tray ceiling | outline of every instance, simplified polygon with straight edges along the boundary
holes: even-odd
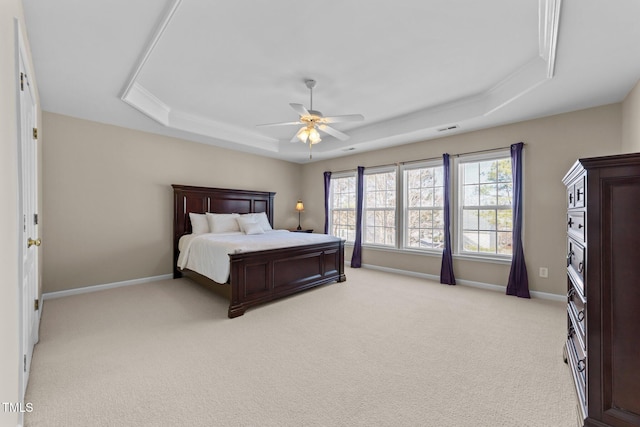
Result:
[[[599,0],[492,0],[479,3],[467,0],[378,2],[366,5],[356,0],[326,1],[314,7],[291,0],[242,2],[113,0],[78,2],[71,0],[23,0],[43,110],[302,163],[310,161],[308,148],[303,143],[289,143],[298,126],[259,128],[257,124],[298,120],[289,103],[309,104],[309,93],[303,80],[315,78],[314,107],[326,115],[363,114],[366,121],[333,125],[351,138],[343,142],[327,135],[313,149],[313,161],[407,143],[621,101],[640,78],[639,31],[640,1],[619,0],[614,8]]]

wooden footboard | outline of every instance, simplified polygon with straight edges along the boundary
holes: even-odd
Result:
[[[346,280],[344,272],[344,242],[340,240],[334,242],[230,255],[231,269],[230,273],[231,299],[228,314],[230,318],[242,315],[247,308],[310,288],[334,281],[342,282]]]

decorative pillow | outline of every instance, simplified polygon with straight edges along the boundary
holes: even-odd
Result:
[[[244,229],[244,233],[248,235],[260,234],[264,234],[264,230],[263,229],[258,223],[254,222],[250,222],[246,224]]]
[[[237,218],[241,215],[237,214],[227,214],[205,213],[208,220],[210,232],[214,233],[233,232],[239,232],[240,230],[237,220]]]
[[[247,214],[252,216],[257,223],[262,227],[265,232],[271,231],[272,229],[271,225],[265,212],[261,212],[259,213]]]
[[[260,227],[262,231],[262,227],[257,223],[255,218],[253,216],[245,214],[246,215],[241,215],[240,217],[236,218],[237,221],[241,232],[247,234],[246,229],[248,225],[253,224],[260,226]]]
[[[202,234],[210,232],[209,224],[207,218],[205,214],[189,213],[189,217],[191,222],[192,234]]]

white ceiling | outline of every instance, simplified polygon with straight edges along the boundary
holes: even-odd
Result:
[[[294,0],[214,2],[210,0],[24,0],[26,21],[43,110],[302,163],[403,144],[621,101],[640,78],[640,0],[491,0],[400,0],[396,1],[328,0],[308,3]],[[318,82],[313,94],[314,109],[326,115],[364,114],[364,122],[333,124],[335,128],[351,136],[345,143],[327,135],[313,149],[312,161],[304,143],[289,143],[298,126],[256,127],[262,123],[297,121],[298,117],[288,103],[300,103],[309,108],[309,92],[303,81],[312,78]],[[460,128],[444,132],[437,130],[454,125]]]

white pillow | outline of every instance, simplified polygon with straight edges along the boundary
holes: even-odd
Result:
[[[237,220],[236,220],[240,215],[235,213],[233,214],[224,214],[206,213],[207,219],[208,219],[209,227],[211,233],[234,232],[239,232],[240,230]]]
[[[205,214],[189,213],[189,217],[191,222],[192,234],[202,234],[210,232],[209,225],[207,218]]]
[[[245,225],[244,229],[244,233],[248,235],[260,234],[264,234],[264,230],[263,229],[258,223],[254,222],[249,222]]]
[[[253,216],[244,214],[246,215],[242,215],[236,219],[240,228],[240,231],[246,234],[246,230],[247,226],[251,225],[252,224],[258,225],[262,231],[263,231],[261,226],[257,223],[255,218]]]
[[[250,216],[262,227],[265,232],[271,231],[272,229],[271,225],[269,221],[265,212],[259,212],[261,213],[257,213],[245,214],[249,216]]]

